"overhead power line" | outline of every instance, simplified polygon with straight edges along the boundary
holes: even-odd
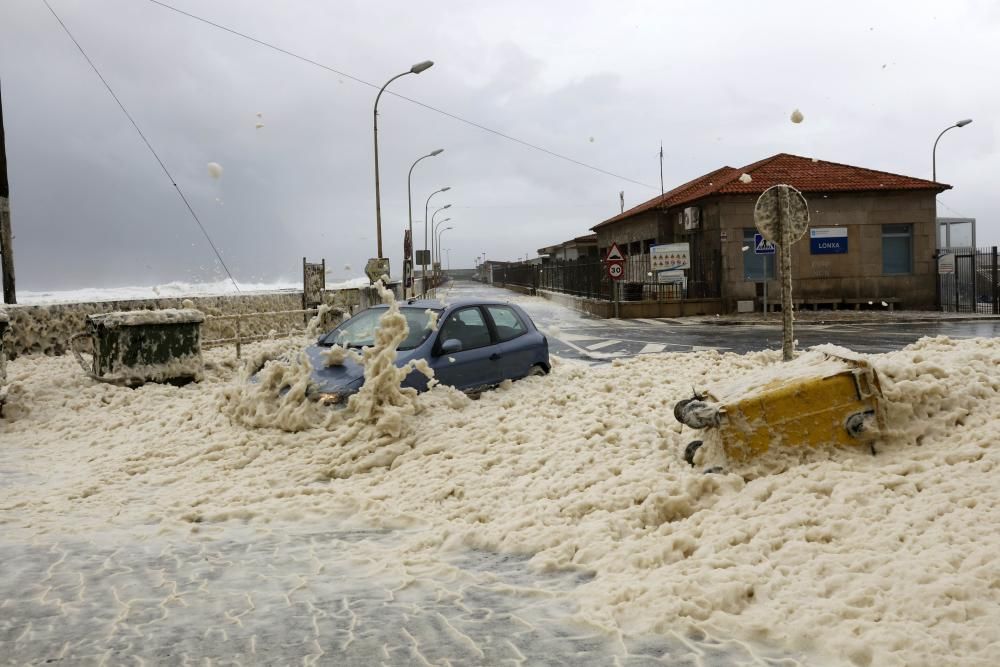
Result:
[[[151,144],[105,78],[66,25],[51,6],[47,0],[42,0],[99,78],[152,154],[180,197],[192,217],[196,222],[237,291],[241,292],[238,285],[210,236],[186,197],[168,169]]]
[[[594,171],[634,184],[654,190],[653,186],[603,169],[534,144],[447,111],[386,89],[385,93],[497,136],[551,156]],[[377,90],[380,86],[291,51],[234,29],[182,10],[157,0],[149,0],[151,3],[250,41],[283,54]]]

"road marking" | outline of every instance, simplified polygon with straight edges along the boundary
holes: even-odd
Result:
[[[668,326],[668,323],[653,319],[640,318],[636,318],[635,321],[658,326]]]
[[[600,336],[576,334],[564,332],[561,332],[557,335],[553,335],[553,337],[559,340],[568,341],[591,340],[596,338],[600,339]]]
[[[586,346],[588,350],[594,351],[620,343],[621,341],[613,339],[611,340],[606,340],[601,342]]]
[[[580,354],[583,358],[592,360],[593,361],[606,360],[626,356],[626,353],[621,351],[608,353],[596,352],[589,352],[585,349],[570,342],[566,341],[561,341],[564,345]],[[557,352],[555,354],[559,356]]]
[[[733,348],[718,346],[692,346],[691,350],[694,352],[703,351],[716,351],[729,350]]]
[[[642,354],[655,353],[661,352],[666,348],[666,344],[653,343],[649,343],[638,352],[638,354]]]

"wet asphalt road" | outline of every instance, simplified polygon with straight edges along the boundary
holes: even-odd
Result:
[[[485,298],[514,301],[523,307],[550,339],[550,352],[563,357],[599,361],[650,353],[695,351],[709,349],[739,353],[781,348],[781,331],[780,314],[776,314],[774,325],[724,325],[708,324],[682,319],[657,318],[627,320],[594,318],[539,297],[530,297],[508,290],[473,282],[455,281],[438,295],[447,300],[463,298]],[[820,324],[799,324],[794,331],[798,349],[829,343],[866,353],[882,353],[900,349],[924,336],[947,336],[953,338],[1000,337],[1000,320],[986,321],[894,322],[871,322]]]

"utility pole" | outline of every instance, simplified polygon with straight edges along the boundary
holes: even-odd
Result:
[[[2,95],[0,95],[0,249],[2,264],[2,278],[4,303],[16,305],[15,283],[9,198],[9,185],[7,175],[7,170],[3,121]]]
[[[661,139],[659,155],[660,169],[661,193],[661,198],[664,193],[663,165],[663,156],[664,158],[662,141]]]

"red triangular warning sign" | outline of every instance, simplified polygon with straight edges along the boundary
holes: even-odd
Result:
[[[605,259],[606,262],[611,261],[624,261],[625,259],[618,247],[616,243],[612,243],[612,244]]]

